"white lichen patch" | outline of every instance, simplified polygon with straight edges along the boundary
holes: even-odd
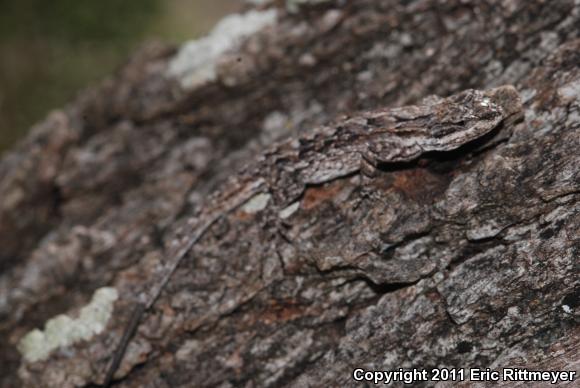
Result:
[[[564,312],[569,314],[572,313],[572,309],[567,305],[565,304],[561,306],[564,311]]]
[[[300,203],[297,201],[283,209],[279,212],[279,217],[282,219],[287,219],[299,209]]]
[[[78,318],[72,318],[66,315],[59,315],[49,320],[45,325],[44,331],[37,329],[31,331],[20,340],[17,347],[25,360],[29,362],[34,362],[44,360],[50,355],[50,353],[58,348],[69,346],[81,340],[87,340],[100,333],[104,330],[112,314],[114,302],[118,299],[118,294],[115,288],[105,287],[97,290],[94,294],[90,303],[82,308],[79,313]]]
[[[253,214],[261,211],[266,208],[271,198],[271,195],[266,193],[261,193],[256,195],[249,200],[242,206],[241,210],[249,214]]]
[[[261,11],[252,10],[244,14],[233,14],[222,19],[206,37],[186,43],[170,62],[167,71],[167,75],[178,80],[184,89],[190,89],[217,79],[217,66],[219,57],[227,51],[235,48],[246,37],[274,23],[278,17],[275,9]]]

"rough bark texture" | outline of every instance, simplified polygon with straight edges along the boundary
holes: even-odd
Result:
[[[119,386],[350,386],[354,367],[382,370],[442,367],[520,367],[579,371],[580,132],[580,3],[569,1],[411,1],[334,1],[264,3],[248,14],[276,16],[205,64],[202,81],[193,66],[186,81],[170,70],[181,53],[159,45],[145,48],[111,79],[85,93],[65,109],[53,113],[0,163],[0,384],[6,386],[81,386],[101,383],[139,295],[159,278],[175,247],[213,199],[227,198],[228,178],[236,177],[240,166],[259,162],[264,150],[282,137],[305,138],[321,125],[335,129],[343,116],[362,117],[365,111],[440,101],[430,95],[445,96],[472,88],[483,90],[506,84],[514,85],[523,101],[523,120],[511,120],[455,151],[425,155],[411,162],[378,164],[371,178],[353,170],[300,190],[294,208],[270,208],[260,196],[217,220],[187,255],[152,309],[146,314],[115,376]],[[22,344],[27,333],[62,313],[85,323],[91,301],[101,300],[103,324],[40,357]],[[280,174],[286,173],[284,161],[268,165]],[[60,319],[61,331],[72,330],[70,320]],[[272,204],[283,203],[274,194]]]

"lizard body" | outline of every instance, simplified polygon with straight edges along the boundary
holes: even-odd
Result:
[[[301,138],[288,140],[277,144],[260,156],[256,163],[227,182],[208,202],[198,216],[189,220],[185,228],[177,232],[182,237],[173,240],[168,252],[168,260],[160,279],[154,281],[149,289],[142,293],[113,357],[106,376],[104,385],[109,386],[122,360],[127,347],[146,311],[152,307],[180,263],[192,248],[217,221],[239,207],[259,193],[269,193],[274,199],[274,206],[281,209],[296,201],[308,185],[318,185],[338,178],[365,171],[365,166],[369,165],[375,168],[384,163],[396,163],[412,161],[429,152],[441,152],[454,150],[489,133],[504,122],[521,118],[521,102],[515,89],[510,86],[504,86],[486,91],[469,90],[446,98],[430,97],[421,105],[390,109],[382,109],[366,112],[333,125],[321,127]]]

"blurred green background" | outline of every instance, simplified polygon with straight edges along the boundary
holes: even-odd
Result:
[[[0,154],[26,133],[30,126],[44,117],[48,111],[62,106],[73,98],[78,91],[102,78],[124,62],[133,50],[147,40],[156,39],[174,43],[178,43],[200,36],[209,30],[223,15],[237,10],[240,2],[235,0],[0,0]]]

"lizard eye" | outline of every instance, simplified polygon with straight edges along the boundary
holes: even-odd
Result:
[[[489,107],[481,107],[478,109],[476,109],[475,114],[479,119],[491,119],[497,116],[498,112],[494,109],[490,109]]]

